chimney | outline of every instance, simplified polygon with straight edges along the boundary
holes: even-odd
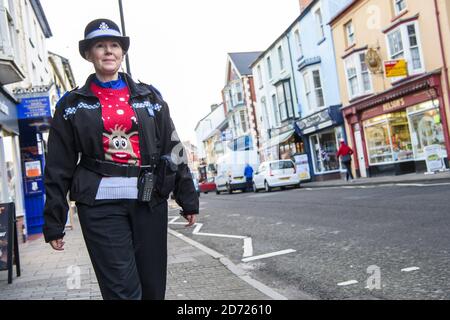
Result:
[[[299,0],[300,9],[300,13],[301,12],[314,0]]]

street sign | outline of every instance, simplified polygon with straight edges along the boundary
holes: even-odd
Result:
[[[407,63],[405,59],[398,59],[396,60],[392,60],[386,61],[384,62],[385,74],[387,78],[394,77],[408,76],[408,74]]]

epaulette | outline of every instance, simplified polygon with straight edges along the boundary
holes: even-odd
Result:
[[[157,99],[164,101],[163,97],[159,90],[157,89],[152,85],[147,84],[139,80],[138,79],[139,84],[143,85],[150,89],[152,93],[154,93]]]

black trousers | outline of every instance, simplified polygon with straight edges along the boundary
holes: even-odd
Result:
[[[352,181],[354,178],[352,174],[351,165],[351,160],[349,161],[343,162],[343,163],[346,168],[346,180],[348,181],[350,177]]]
[[[142,203],[135,200],[97,200],[93,206],[77,203],[79,220],[88,251],[95,271],[103,299],[108,300],[124,299],[129,300],[161,300],[165,299],[167,265],[167,202],[165,201],[151,208],[148,204]]]

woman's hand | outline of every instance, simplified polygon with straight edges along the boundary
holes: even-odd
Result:
[[[189,227],[193,225],[194,223],[195,225],[196,215],[194,214],[186,214],[182,216],[188,221],[188,224],[184,226],[186,227]]]
[[[63,240],[64,239],[56,239],[58,240],[54,240],[50,241],[50,244],[54,250],[61,251],[62,251],[65,249],[63,248],[65,243]]]

